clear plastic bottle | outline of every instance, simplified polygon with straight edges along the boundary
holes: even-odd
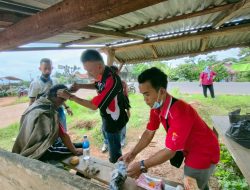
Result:
[[[89,160],[90,156],[90,145],[89,141],[87,137],[87,135],[84,135],[82,144],[83,152],[83,159],[85,160]]]

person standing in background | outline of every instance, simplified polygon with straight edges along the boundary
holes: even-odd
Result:
[[[207,98],[207,89],[209,89],[211,97],[214,98],[215,98],[213,85],[213,81],[217,74],[213,71],[212,71],[210,66],[206,66],[206,67],[202,73],[200,74],[200,78],[199,83],[200,81],[200,87],[201,85],[203,89],[203,93],[206,98]]]

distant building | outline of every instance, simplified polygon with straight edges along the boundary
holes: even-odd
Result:
[[[92,80],[89,78],[88,74],[84,73],[86,74],[81,74],[80,72],[76,72],[74,75],[75,78],[77,83],[88,84],[86,83],[91,83]]]

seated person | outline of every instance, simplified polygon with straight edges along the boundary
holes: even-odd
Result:
[[[69,136],[65,131],[61,123],[59,122],[57,110],[66,100],[57,96],[57,90],[67,90],[67,86],[58,84],[54,86],[50,89],[48,93],[38,99],[30,106],[27,109],[23,114],[21,118],[20,125],[20,130],[12,150],[13,153],[17,153],[23,156],[29,157],[34,159],[38,159],[43,161],[50,160],[56,160],[61,159],[70,154],[78,155],[82,155],[82,149],[80,143],[74,145],[71,140]],[[52,146],[58,137],[60,137],[66,147],[56,147]]]

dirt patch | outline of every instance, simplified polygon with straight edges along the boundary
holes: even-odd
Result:
[[[90,130],[91,129],[95,127],[97,122],[96,120],[88,120],[84,121],[86,120],[82,121],[84,120],[80,120],[73,123],[73,124],[69,126],[69,128],[84,129]]]
[[[18,98],[16,97],[2,97],[4,98],[0,98],[0,107],[8,106],[14,104]]]

